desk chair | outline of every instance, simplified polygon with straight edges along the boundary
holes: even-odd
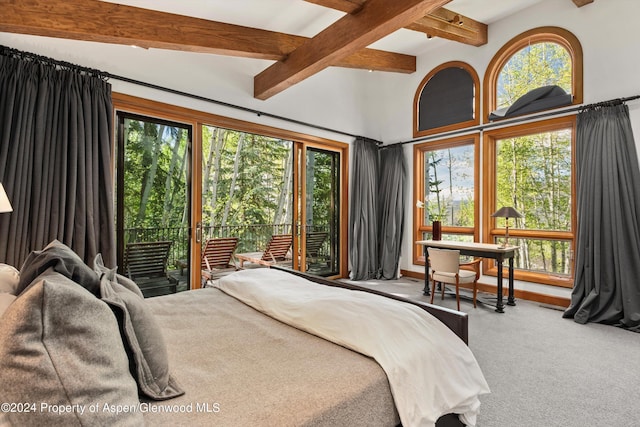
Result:
[[[430,279],[433,283],[430,302],[433,303],[434,295],[436,291],[436,282],[441,282],[442,300],[444,296],[445,283],[455,285],[456,291],[457,308],[460,312],[460,306],[459,283],[473,283],[473,300],[474,308],[476,307],[477,287],[477,275],[475,271],[460,268],[460,250],[453,250],[432,248],[428,248],[429,263],[431,268]]]

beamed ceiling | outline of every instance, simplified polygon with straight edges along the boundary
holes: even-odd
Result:
[[[254,96],[259,99],[267,99],[330,66],[344,67],[396,73],[413,73],[416,69],[416,56],[405,53],[374,49],[370,45],[402,29],[423,33],[426,38],[441,38],[478,47],[487,43],[488,25],[445,7],[451,2],[453,6],[461,0],[298,0],[342,12],[342,16],[311,37],[199,18],[197,9],[187,14],[178,14],[156,9],[148,9],[109,1],[87,0],[0,0],[0,32],[15,33],[152,48],[270,60],[274,63],[254,77]],[[561,0],[571,1],[579,8],[595,0]],[[262,13],[266,11],[248,8],[245,14]],[[487,4],[494,0],[473,0]]]

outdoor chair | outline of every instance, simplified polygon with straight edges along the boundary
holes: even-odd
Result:
[[[328,236],[328,232],[307,232],[306,235],[306,251],[307,271],[311,264],[320,262],[321,253],[320,252],[323,244]]]
[[[249,262],[261,265],[268,266],[283,262],[288,260],[289,251],[292,244],[292,234],[281,234],[279,235],[272,235],[272,236],[263,252],[257,252],[238,254],[236,256],[240,263],[240,268],[244,268],[244,262]]]
[[[444,299],[445,284],[451,284],[456,286],[456,298],[458,311],[460,311],[460,304],[459,283],[473,283],[473,302],[474,308],[476,307],[477,289],[477,280],[478,272],[460,268],[460,250],[439,249],[429,247],[428,251],[429,265],[431,269],[430,275],[430,279],[433,284],[432,289],[430,302],[433,303],[437,283],[441,284],[442,299]]]
[[[205,283],[225,273],[237,270],[238,268],[234,255],[236,249],[239,241],[238,237],[224,237],[222,238],[213,238],[207,239],[202,250],[201,263],[201,274],[203,282]]]
[[[164,288],[168,288],[172,293],[176,293],[178,280],[167,274],[167,263],[172,241],[158,241],[156,242],[143,242],[127,243],[125,250],[125,255],[124,259],[126,275],[138,285],[145,297],[152,296],[148,294],[156,294],[155,290]]]

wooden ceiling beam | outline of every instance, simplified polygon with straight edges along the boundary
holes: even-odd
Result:
[[[319,33],[289,55],[285,60],[277,62],[259,74],[254,79],[254,97],[261,99],[266,99],[357,52],[374,42],[416,20],[430,11],[449,2],[451,0],[368,0],[356,14],[348,14],[343,17]]]
[[[345,12],[349,14],[353,14],[358,12],[362,7],[367,0],[305,0],[306,2],[317,4],[321,6]]]
[[[304,37],[156,11],[106,2],[79,0],[0,0],[0,31],[96,42],[132,45],[145,48],[154,48],[272,60],[282,60],[309,39]],[[416,60],[414,56],[387,52],[371,49],[365,49],[337,61],[333,65],[354,68],[410,73],[416,70]]]
[[[131,45],[142,47],[240,56],[252,58],[277,60],[284,57],[304,42],[295,37],[252,28],[244,27],[106,2],[79,0],[28,0],[22,1],[0,0],[0,31],[97,42]]]
[[[444,8],[438,8],[406,26],[404,28],[415,31],[422,32],[430,36],[435,36],[475,46],[480,46],[486,44],[488,39],[488,29],[487,25]],[[345,12],[350,14],[357,13],[363,6],[367,0],[305,0],[305,1]]]
[[[440,8],[406,26],[407,29],[422,32],[430,36],[434,36],[474,46],[480,46],[486,44],[488,40],[488,26],[485,24],[443,8]]]

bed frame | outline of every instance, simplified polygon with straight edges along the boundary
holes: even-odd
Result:
[[[311,281],[325,285],[366,292],[383,296],[417,306],[433,315],[448,327],[468,345],[468,315],[465,313],[434,305],[415,300],[411,300],[406,298],[376,290],[344,282],[329,279],[311,274],[305,273],[280,266],[271,266],[270,268],[281,270],[304,278]],[[436,427],[465,427],[456,414],[446,414],[438,419],[436,423]]]

